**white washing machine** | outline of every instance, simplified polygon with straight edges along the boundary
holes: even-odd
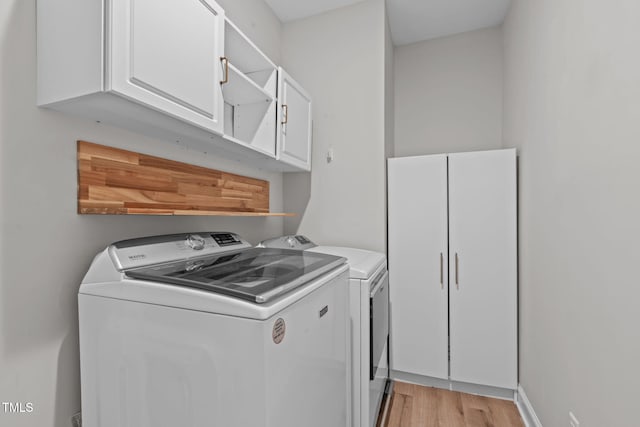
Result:
[[[115,243],[96,256],[80,287],[79,307],[82,412],[84,427],[308,427],[347,426],[349,422],[348,268],[343,257],[288,250],[251,248],[250,244],[233,233],[196,233],[137,239]]]
[[[357,427],[375,427],[389,379],[388,360],[389,314],[389,290],[386,258],[384,254],[355,248],[328,246],[317,246],[303,235],[291,235],[266,240],[260,243],[258,247],[295,249],[310,252],[327,254],[346,258],[350,268],[349,277],[350,313],[352,325],[352,343],[351,347],[352,359],[352,426]]]

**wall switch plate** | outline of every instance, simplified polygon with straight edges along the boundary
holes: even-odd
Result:
[[[570,427],[579,427],[580,425],[579,421],[577,419],[574,414],[570,411],[569,414]]]
[[[327,163],[331,163],[333,161],[334,157],[334,152],[333,147],[329,147],[326,157]]]

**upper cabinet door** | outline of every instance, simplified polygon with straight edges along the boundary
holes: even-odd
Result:
[[[105,88],[208,130],[223,134],[223,101],[220,82],[223,77],[221,62],[224,46],[224,12],[213,0],[123,0],[110,2],[110,34]]]
[[[452,380],[512,389],[517,388],[517,257],[516,166],[515,149],[449,154],[449,186],[450,310],[450,347],[451,351],[450,374]]]
[[[448,379],[448,343],[447,228],[447,155],[434,155],[388,159],[388,231],[391,319],[391,368],[396,371],[444,379]]]
[[[312,120],[311,98],[301,86],[294,80],[280,67],[279,74],[278,96],[279,106],[277,116],[278,131],[277,136],[277,159],[293,166],[307,171],[311,170],[311,154]]]

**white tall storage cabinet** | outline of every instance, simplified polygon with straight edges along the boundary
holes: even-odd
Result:
[[[388,159],[388,171],[390,300],[391,304],[391,369],[398,374],[422,377],[427,383],[429,378],[513,390],[517,389],[517,214],[516,153],[514,149]]]

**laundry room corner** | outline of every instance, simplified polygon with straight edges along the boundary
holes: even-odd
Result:
[[[321,244],[331,244],[361,248],[382,252],[386,251],[385,184],[385,44],[386,10],[384,0],[367,0],[314,16],[285,23],[283,27],[282,61],[313,96],[314,108],[312,168],[309,186],[301,186],[294,183],[300,178],[296,174],[284,176],[286,192],[285,206],[300,215],[300,219],[288,220],[287,229],[289,234],[302,233]],[[307,204],[300,206],[299,200],[308,200]],[[297,221],[300,225],[294,230]]]

